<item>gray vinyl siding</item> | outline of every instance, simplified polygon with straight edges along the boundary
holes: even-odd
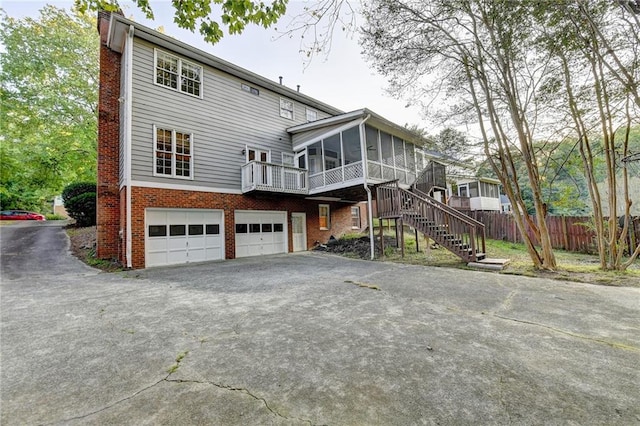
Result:
[[[154,84],[154,45],[137,38],[134,44],[132,143],[132,179],[141,181],[189,185],[238,190],[241,184],[240,168],[246,162],[242,150],[247,146],[271,151],[271,158],[274,163],[281,163],[281,152],[292,152],[291,139],[285,128],[306,122],[305,105],[294,100],[294,121],[280,117],[280,95],[258,86],[259,96],[241,90],[241,83],[255,85],[210,67],[204,66],[202,99]],[[172,129],[193,134],[193,180],[153,176],[153,124],[160,128]],[[318,111],[319,118],[327,115]]]
[[[326,126],[321,128],[299,133],[293,135],[292,139],[292,143],[293,147],[297,149],[303,144],[307,142],[317,140],[320,136],[331,133],[337,133],[336,130],[349,124],[342,122],[344,123],[333,124],[335,125]],[[361,120],[357,119],[352,121],[350,127],[354,127],[358,125]]]

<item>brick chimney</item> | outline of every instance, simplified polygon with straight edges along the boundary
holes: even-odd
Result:
[[[121,248],[120,233],[126,222],[121,219],[121,205],[121,201],[119,191],[119,156],[120,96],[121,55],[107,47],[107,42],[111,12],[99,11],[97,27],[100,38],[100,58],[98,113],[98,139],[97,147],[98,151],[97,192],[97,240],[96,257],[103,259],[116,259],[123,263],[124,252]]]

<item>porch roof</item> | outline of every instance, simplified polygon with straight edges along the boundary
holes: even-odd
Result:
[[[366,120],[367,123],[378,129],[399,137],[406,141],[422,147],[425,139],[404,127],[393,122],[366,108],[361,109],[341,114],[299,125],[293,126],[286,130],[292,135],[315,131],[325,128],[333,128],[337,125],[357,120]]]

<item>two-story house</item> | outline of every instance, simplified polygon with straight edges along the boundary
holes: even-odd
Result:
[[[98,146],[98,208],[97,255],[102,258],[116,258],[127,266],[135,268],[306,250],[334,236],[365,227],[371,220],[371,192],[371,185],[395,179],[406,188],[413,182],[423,162],[415,143],[419,137],[367,109],[345,112],[263,77],[116,14],[100,12],[98,26],[101,41]]]

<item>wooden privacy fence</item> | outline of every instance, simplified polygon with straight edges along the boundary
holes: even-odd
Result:
[[[591,230],[589,225],[591,221],[591,217],[547,216],[546,221],[549,230],[553,248],[562,249],[574,252],[593,253],[597,252],[595,233]],[[477,211],[464,212],[471,217],[485,224],[485,232],[487,238],[521,243],[523,240],[518,230],[512,215],[497,212]],[[625,251],[632,252],[640,241],[640,217],[635,217],[630,225],[630,229],[627,234]],[[532,240],[536,241],[531,230],[527,227],[527,231]]]

